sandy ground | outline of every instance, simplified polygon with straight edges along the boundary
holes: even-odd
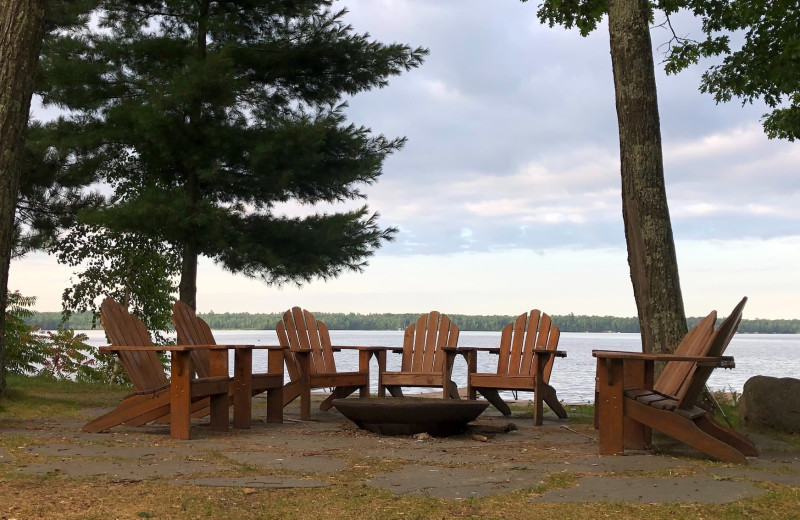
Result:
[[[84,417],[74,420],[46,419],[0,429],[1,436],[13,436],[18,447],[14,454],[0,449],[0,462],[6,470],[31,475],[95,476],[122,482],[154,480],[169,485],[234,486],[248,488],[291,488],[329,486],[345,474],[351,478],[363,467],[377,461],[385,471],[363,474],[362,485],[387,489],[396,494],[458,499],[536,488],[550,475],[566,472],[576,475],[577,486],[546,491],[529,499],[538,502],[594,502],[598,501],[724,503],[765,493],[759,482],[775,482],[800,487],[800,454],[788,444],[751,433],[762,454],[745,467],[711,462],[700,453],[656,435],[657,452],[630,452],[618,457],[599,457],[597,434],[586,421],[560,420],[548,411],[542,427],[534,427],[530,418],[519,412],[507,419],[490,407],[466,433],[450,437],[407,436],[389,437],[362,431],[336,411],[322,412],[313,406],[311,422],[300,421],[296,404],[286,408],[284,424],[268,424],[259,418],[250,429],[218,433],[209,431],[202,419],[193,424],[192,441],[171,440],[167,426],[123,427],[99,435],[80,432],[81,424],[105,410],[85,410]],[[254,413],[263,416],[264,401],[256,398]],[[502,433],[511,422],[518,429]],[[249,477],[234,476],[244,468]]]

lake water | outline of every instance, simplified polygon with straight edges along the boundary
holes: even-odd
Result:
[[[736,369],[715,369],[707,385],[713,390],[732,390],[740,393],[746,380],[755,375],[800,378],[800,335],[778,335],[736,334],[725,354],[735,357]],[[550,382],[556,390],[560,400],[571,403],[593,402],[594,398],[595,361],[590,352],[595,349],[641,351],[640,335],[619,333],[562,333],[558,349],[567,352],[567,357],[556,359]],[[330,332],[333,345],[402,346],[403,331],[334,331]],[[278,339],[274,331],[232,330],[213,331],[218,344],[230,344],[276,345]],[[461,331],[459,338],[459,346],[499,346],[500,332]],[[344,371],[358,369],[357,351],[341,351],[336,354],[337,369]],[[496,368],[497,356],[481,351],[478,362],[479,371],[493,372]],[[453,379],[460,388],[466,385],[466,368],[463,358],[458,356],[454,368]],[[89,343],[96,346],[107,344],[102,330],[81,331],[89,336]],[[266,352],[254,351],[254,371],[266,371]],[[388,370],[399,370],[400,355],[389,353],[387,363]],[[371,368],[372,392],[377,391],[377,365],[373,359]],[[430,389],[409,389],[407,393],[430,391]],[[519,398],[524,399],[527,394],[521,393]]]

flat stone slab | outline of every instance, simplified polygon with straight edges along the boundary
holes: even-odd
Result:
[[[403,495],[455,499],[463,499],[510,492],[519,489],[536,486],[547,474],[543,471],[511,471],[495,472],[484,470],[449,468],[434,466],[408,466],[399,470],[375,475],[372,479],[366,482],[367,485],[390,490],[397,495]]]
[[[10,462],[14,460],[12,456],[4,449],[0,447],[0,463],[6,463]]]
[[[265,452],[247,452],[245,453],[225,453],[224,455],[233,460],[246,464],[261,466],[273,469],[279,469],[304,473],[333,473],[347,468],[347,462],[341,459],[313,454],[309,455]]]
[[[90,444],[81,445],[67,444],[45,444],[41,445],[26,447],[25,452],[51,457],[73,458],[78,457],[133,459],[137,460],[146,459],[163,459],[179,457],[197,457],[198,453],[194,450],[172,447],[148,446],[150,447],[96,445]]]
[[[582,477],[575,488],[552,490],[537,497],[531,498],[529,502],[612,502],[623,501],[635,503],[678,503],[723,504],[746,498],[762,495],[768,492],[748,482],[717,479],[713,477],[651,478],[639,478],[595,477]]]
[[[153,461],[138,463],[129,461],[93,460],[60,460],[62,461],[47,462],[32,464],[20,467],[19,472],[32,475],[42,475],[61,474],[69,476],[105,476],[125,480],[139,480],[220,471],[228,468],[215,464],[191,460],[175,460]]]
[[[262,488],[275,489],[306,488],[327,487],[328,483],[307,479],[287,478],[268,476],[254,476],[256,477],[206,478],[201,478],[186,480],[176,480],[171,483],[175,484],[220,487]]]

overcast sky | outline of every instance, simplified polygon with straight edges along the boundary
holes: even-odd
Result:
[[[334,281],[318,281],[301,288],[277,288],[222,272],[207,261],[202,262],[198,279],[198,311],[277,312],[297,304],[315,312],[424,312],[434,309],[447,313],[518,314],[537,307],[552,314],[587,314],[633,316],[636,312],[628,269],[621,212],[618,140],[607,26],[584,39],[576,32],[540,24],[535,15],[537,3],[512,0],[343,0],[350,11],[346,18],[358,32],[369,32],[376,40],[428,47],[431,54],[420,68],[390,80],[389,87],[353,97],[347,112],[350,120],[389,137],[407,136],[407,146],[386,161],[380,182],[365,189],[371,209],[380,212],[382,225],[398,227],[397,240],[378,251],[362,274],[347,274]],[[796,265],[800,256],[800,143],[767,140],[760,125],[763,105],[719,104],[698,89],[702,66],[674,76],[657,75],[667,190],[687,315],[698,316],[715,309],[725,316],[744,295],[751,297],[744,318],[800,318],[800,279]],[[69,283],[70,271],[40,254],[12,264],[10,287],[39,298],[38,310],[59,310],[61,292]],[[682,35],[700,37],[690,17],[681,17],[673,22]],[[663,60],[659,46],[669,38],[664,29],[651,30],[657,63]]]

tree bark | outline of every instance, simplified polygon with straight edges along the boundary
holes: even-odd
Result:
[[[21,159],[34,83],[34,79],[43,33],[44,11],[47,0],[4,0],[0,12],[0,395],[6,395],[5,324],[9,269],[14,231],[14,222],[21,171]]]
[[[622,206],[631,278],[640,321],[643,351],[656,353],[672,352],[687,332],[687,328],[680,286],[676,255],[665,188],[659,117],[652,47],[649,28],[649,10],[647,0],[609,0],[609,32],[619,130],[622,190]]]

